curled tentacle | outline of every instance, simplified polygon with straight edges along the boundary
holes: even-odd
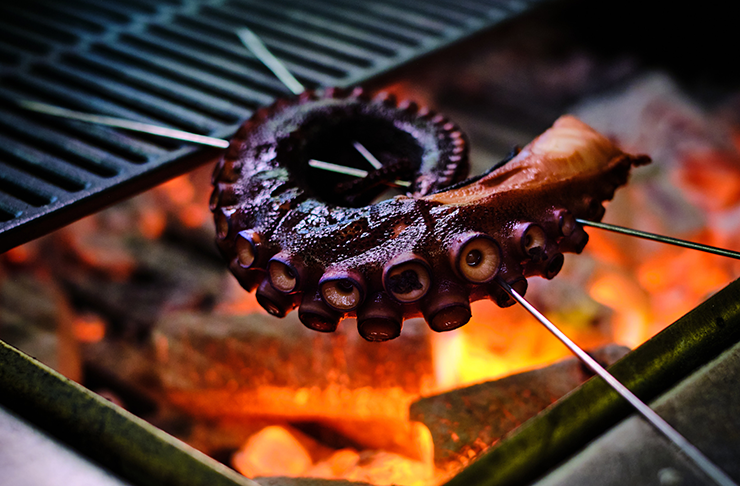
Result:
[[[391,96],[367,97],[360,91],[328,90],[322,94],[309,92],[260,110],[241,127],[214,173],[214,193],[211,199],[219,248],[229,262],[229,267],[246,289],[257,289],[258,302],[272,314],[282,316],[297,306],[302,323],[312,329],[332,332],[343,317],[358,317],[358,332],[368,340],[381,341],[399,336],[404,318],[423,316],[434,331],[447,331],[465,324],[471,318],[470,301],[488,297],[503,308],[514,303],[493,279],[502,278],[523,295],[529,276],[555,277],[563,266],[563,252],[580,252],[589,238],[575,218],[599,220],[604,212],[603,202],[612,198],[616,188],[626,183],[631,166],[648,162],[647,157],[627,155],[579,120],[565,116],[501,167],[466,182],[468,145],[460,129],[446,118],[408,102],[399,103]],[[372,175],[363,183],[347,175],[322,172],[308,166],[312,158],[367,171]],[[410,176],[408,194],[371,204],[388,182],[403,175]],[[373,170],[352,145],[360,141],[384,166]]]

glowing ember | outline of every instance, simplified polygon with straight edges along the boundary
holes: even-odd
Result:
[[[247,442],[233,457],[233,466],[247,477],[274,476],[304,476],[328,479],[345,479],[355,481],[371,481],[377,484],[392,484],[407,486],[426,486],[434,483],[435,472],[433,461],[431,435],[422,425],[427,453],[423,460],[414,460],[395,453],[380,451],[359,452],[348,448],[338,450],[325,459],[313,462],[309,452],[294,435],[283,427],[269,426],[254,434]]]
[[[105,336],[105,322],[98,316],[91,314],[78,315],[73,324],[73,333],[75,338],[80,342],[93,343],[101,341]]]
[[[20,264],[25,262],[29,260],[32,256],[33,252],[31,244],[26,244],[14,248],[8,251],[4,254],[4,258],[8,261],[14,264]]]
[[[312,465],[311,457],[302,445],[284,428],[277,426],[270,426],[253,435],[241,450],[235,454],[233,461],[234,467],[247,477],[268,476],[299,476],[304,474]]]
[[[433,340],[435,347],[435,368],[438,387],[437,391],[444,391],[544,365],[557,360],[567,354],[555,339],[545,333],[541,333],[537,323],[531,321],[523,309],[513,308],[501,313],[492,302],[475,302],[473,317],[471,321],[473,325],[454,333],[434,335]],[[490,319],[495,315],[495,320]]]
[[[151,207],[142,207],[139,222],[139,231],[145,238],[152,239],[159,238],[163,233],[166,227],[166,214],[157,208]]]
[[[640,344],[650,337],[647,329],[650,315],[647,295],[635,284],[634,280],[615,273],[610,273],[595,279],[590,289],[590,295],[597,301],[611,308],[614,312],[613,323],[615,331],[614,341],[633,348]]]

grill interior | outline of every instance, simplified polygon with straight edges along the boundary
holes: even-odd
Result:
[[[44,234],[130,194],[140,191],[214,157],[216,151],[130,132],[29,113],[14,105],[20,99],[40,101],[79,111],[125,118],[217,137],[229,137],[256,108],[290,92],[242,46],[233,31],[245,25],[253,30],[306,87],[356,85],[526,11],[542,0],[384,1],[328,0],[317,1],[283,0],[267,3],[254,0],[160,0],[156,2],[132,1],[74,0],[60,3],[49,0],[0,7],[0,220],[0,252]]]

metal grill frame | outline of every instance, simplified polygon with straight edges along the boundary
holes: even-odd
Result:
[[[14,104],[19,98],[40,101],[80,111],[125,118],[227,139],[254,110],[290,92],[240,44],[233,30],[248,25],[307,87],[331,86],[348,87],[370,82],[433,52],[491,28],[539,5],[544,0],[431,0],[362,2],[355,0],[278,0],[269,4],[253,0],[161,0],[155,3],[76,0],[61,3],[44,0],[18,6],[3,6],[0,34],[0,253],[10,249],[218,157],[218,151],[124,131],[25,112]]]

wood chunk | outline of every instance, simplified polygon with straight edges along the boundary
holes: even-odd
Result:
[[[591,377],[591,372],[575,358],[570,358],[547,367],[452,391],[417,401],[410,408],[411,419],[422,422],[428,426],[432,434],[435,450],[435,463],[438,467],[447,468],[465,464],[495,443],[507,433],[520,425]],[[610,344],[594,352],[592,356],[603,365],[610,365],[629,352],[628,348]]]
[[[367,342],[357,334],[353,320],[345,320],[335,333],[319,333],[305,328],[294,313],[281,320],[261,312],[243,315],[202,314],[183,312],[168,314],[157,323],[153,335],[158,363],[157,369],[169,400],[190,415],[213,420],[251,420],[255,418],[294,423],[316,422],[326,425],[348,439],[352,444],[386,448],[413,457],[417,456],[416,433],[407,427],[399,431],[399,424],[408,424],[408,407],[433,381],[432,352],[428,330],[423,322],[408,321],[400,338],[382,343]]]
[[[426,328],[407,325],[401,338],[383,343],[370,343],[358,336],[351,320],[345,320],[335,333],[318,333],[303,327],[294,312],[284,319],[277,319],[263,312],[241,315],[200,314],[191,312],[173,312],[166,315],[158,322],[154,331],[154,340],[162,379],[169,391],[226,391],[270,388],[309,392],[309,388],[328,391],[335,387],[345,389],[364,390],[369,387],[387,390],[396,389],[399,394],[420,394],[433,375],[431,347]],[[212,403],[205,414],[210,416],[217,407],[224,412],[238,404]],[[270,409],[263,409],[259,413],[270,414]],[[311,401],[310,396],[297,401]]]

